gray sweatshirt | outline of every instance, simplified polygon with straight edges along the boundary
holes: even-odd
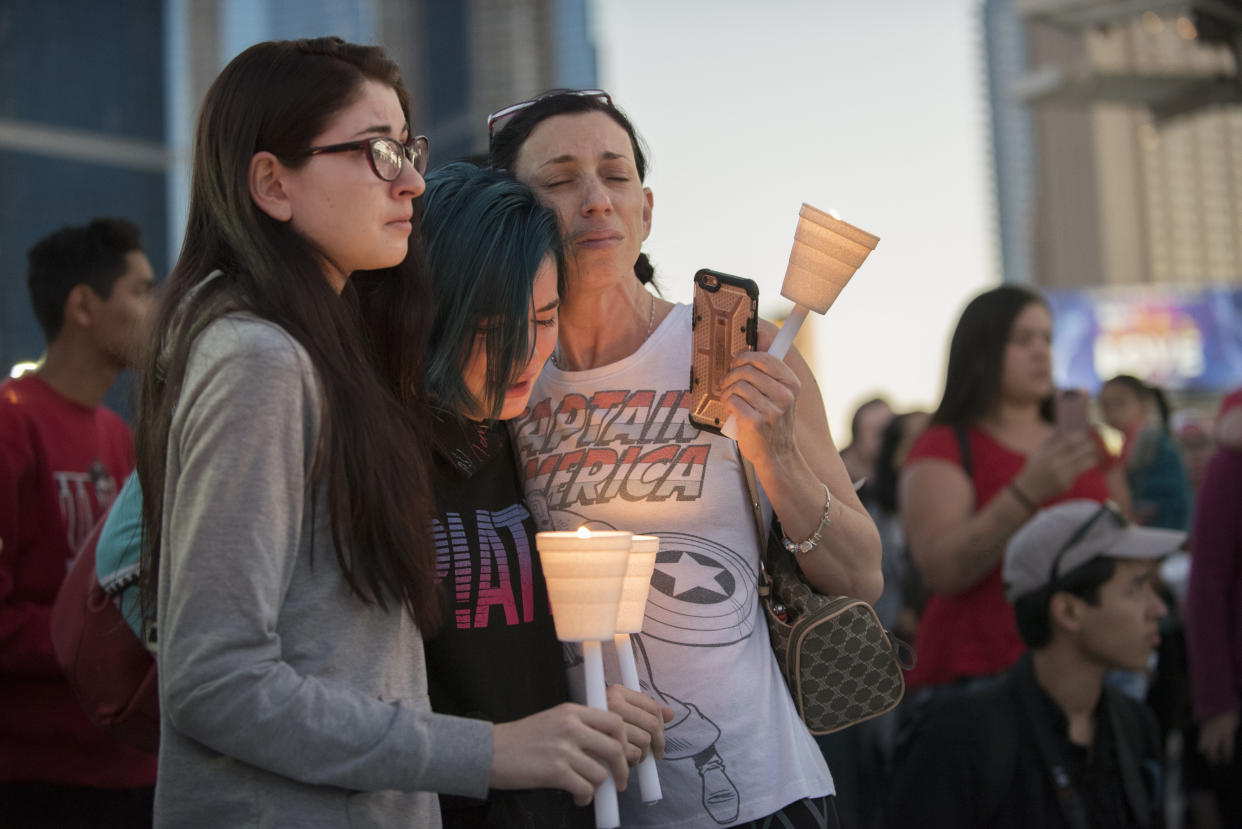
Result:
[[[321,403],[315,374],[306,351],[281,328],[248,315],[230,314],[210,324],[194,343],[169,434],[158,603],[158,651],[162,724],[156,804],[156,826],[223,827],[434,827],[441,824],[435,792],[485,797],[492,750],[491,724],[430,712],[421,636],[408,614],[393,606],[386,612],[362,603],[347,587],[331,544],[328,509],[320,491],[313,519],[308,484],[319,428]]]

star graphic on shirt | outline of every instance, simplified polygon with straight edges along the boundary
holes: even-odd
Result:
[[[688,552],[682,552],[676,562],[661,563],[659,570],[674,579],[674,584],[669,594],[675,597],[682,596],[698,587],[721,596],[727,595],[719,582],[718,577],[724,570],[718,566],[704,565]]]
[[[732,644],[744,640],[753,633],[757,623],[764,624],[756,600],[758,586],[753,563],[730,548],[709,539],[679,532],[660,532],[661,548],[652,577],[642,634],[670,644],[694,647],[712,647]]]

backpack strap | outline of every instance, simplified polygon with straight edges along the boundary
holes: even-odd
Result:
[[[1019,678],[1016,684],[1021,705],[1028,718],[1029,729],[1053,784],[1061,811],[1072,829],[1092,829],[1082,792],[1071,777],[1067,766],[1044,723],[1038,722],[1036,713],[1045,703],[1037,697],[1031,683]]]
[[[973,475],[973,459],[968,430],[965,425],[958,423],[953,428],[957,440],[961,465],[971,485],[972,499],[972,507],[977,506],[978,498]]]
[[[1141,731],[1140,712],[1111,687],[1104,687],[1103,699],[1113,736],[1113,743],[1116,754],[1124,791],[1139,828],[1146,829],[1151,825],[1152,810],[1151,802],[1139,768],[1137,750],[1133,738]]]
[[[954,431],[957,439],[961,464],[964,471],[967,477],[973,479],[973,461],[972,454],[967,427],[961,423],[953,425]]]
[[[979,706],[986,719],[987,730],[986,739],[986,752],[983,770],[983,815],[984,825],[990,825],[1010,796],[1016,764],[1017,753],[1014,749],[1019,739],[1017,719],[1021,714],[1021,707],[1013,698],[1014,694],[1005,694],[1006,705]]]

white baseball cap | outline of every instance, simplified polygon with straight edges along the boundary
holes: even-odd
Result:
[[[1006,594],[1010,602],[1046,586],[1062,576],[1098,557],[1141,559],[1160,559],[1180,548],[1188,535],[1184,532],[1143,527],[1130,523],[1112,503],[1082,499],[1067,501],[1040,511],[1013,535],[1005,550],[1003,572]]]

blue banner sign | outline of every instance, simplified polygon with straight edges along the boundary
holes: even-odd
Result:
[[[1076,291],[1051,291],[1045,293],[1054,318],[1053,350],[1054,374],[1059,387],[1081,387],[1095,393],[1103,381],[1125,372],[1167,389],[1218,392],[1242,385],[1242,288],[1218,287],[1190,290],[1138,286]]]

